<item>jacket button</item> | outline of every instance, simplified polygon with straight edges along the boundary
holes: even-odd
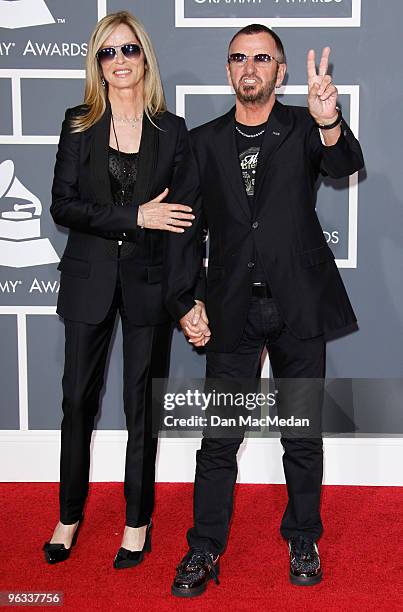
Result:
[[[255,229],[257,229],[259,225],[260,224],[256,221],[252,224],[252,228]]]
[[[248,262],[247,266],[249,267],[247,268],[253,268],[255,264],[253,263],[255,262],[250,262],[252,261]]]

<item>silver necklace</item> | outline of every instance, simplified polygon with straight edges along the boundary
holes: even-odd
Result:
[[[265,131],[265,129],[262,130],[255,134],[247,134],[241,131],[238,127],[239,126],[235,126],[236,130],[243,136],[247,138],[254,138],[262,135]]]
[[[141,120],[143,115],[142,114],[136,117],[130,118],[122,117],[118,115],[114,114],[112,114],[113,118],[117,121],[125,124],[129,124],[134,128],[136,127],[137,123]]]

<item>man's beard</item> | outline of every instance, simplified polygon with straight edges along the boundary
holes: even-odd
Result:
[[[247,86],[242,86],[240,83],[235,89],[237,97],[241,102],[263,104],[267,102],[271,96],[275,88],[277,78],[278,66],[276,72],[271,81],[260,87],[254,86],[255,87]]]

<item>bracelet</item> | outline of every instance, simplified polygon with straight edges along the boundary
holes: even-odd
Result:
[[[323,130],[329,130],[334,128],[340,124],[342,120],[342,113],[340,109],[336,107],[338,112],[337,118],[333,123],[329,124],[320,124],[316,122],[315,122],[317,127]]]
[[[143,212],[141,208],[141,206],[139,206],[138,209],[141,215],[142,219],[142,223],[140,225],[141,229],[144,229],[145,227],[145,220]]]

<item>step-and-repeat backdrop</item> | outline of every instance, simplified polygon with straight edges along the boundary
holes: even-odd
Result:
[[[359,174],[339,181],[323,180],[318,192],[317,209],[327,242],[332,249],[360,322],[360,331],[328,344],[327,372],[329,377],[396,378],[402,376],[402,274],[403,180],[401,147],[402,103],[401,55],[399,26],[403,19],[403,4],[398,0],[185,0],[83,0],[0,0],[0,381],[1,391],[0,430],[14,432],[56,430],[60,427],[64,332],[62,322],[54,312],[60,282],[57,266],[66,242],[66,231],[55,226],[49,213],[51,184],[58,137],[65,109],[83,100],[84,66],[88,38],[97,20],[107,13],[122,9],[130,10],[143,22],[155,46],[170,110],[184,116],[189,129],[225,112],[233,103],[233,96],[226,82],[225,67],[227,45],[234,32],[249,23],[259,22],[273,27],[284,41],[288,60],[288,77],[278,95],[283,103],[306,105],[306,53],[311,46],[319,53],[326,44],[331,46],[331,71],[339,92],[343,114],[362,143],[367,168]],[[117,324],[108,367],[108,374],[97,424],[99,430],[123,430],[121,331]],[[397,401],[367,401],[356,409],[353,431],[377,435],[403,432]],[[192,348],[177,331],[172,346],[171,375],[203,377],[205,356]]]

